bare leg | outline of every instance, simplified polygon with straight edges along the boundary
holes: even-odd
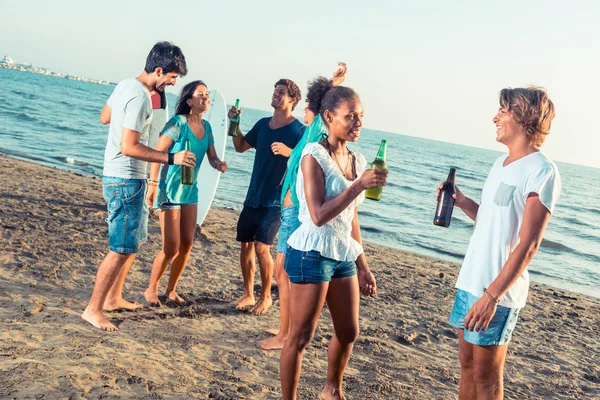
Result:
[[[169,299],[180,305],[187,305],[187,301],[180,297],[176,292],[176,286],[187,264],[193,244],[196,225],[197,207],[194,203],[193,205],[182,205],[180,223],[180,242],[177,255],[171,264],[170,276],[165,296]]]
[[[122,254],[109,251],[102,262],[98,270],[93,291],[88,305],[84,311],[81,317],[95,327],[107,331],[118,331],[118,328],[107,320],[102,311],[107,295],[125,264],[131,264],[135,258],[135,254]]]
[[[464,329],[458,329],[459,347],[459,359],[461,367],[461,375],[459,387],[459,399],[464,400],[477,400],[477,391],[473,376],[473,350],[474,346],[464,340]]]
[[[238,309],[243,309],[254,305],[255,301],[253,289],[254,285],[255,263],[255,257],[254,242],[242,242],[241,245],[240,261],[244,283],[244,294],[242,298],[232,303],[232,306]]]
[[[301,369],[303,355],[306,348],[312,340],[325,299],[329,285],[329,282],[321,283],[291,284],[290,297],[290,308],[294,307],[294,312],[291,316],[290,321],[290,330],[288,338],[281,353],[280,364],[280,375],[283,397],[284,400],[295,400]]]
[[[266,312],[270,307],[272,303],[271,290],[273,271],[274,266],[272,257],[270,253],[270,245],[255,241],[255,249],[259,263],[262,285],[260,298],[252,310],[253,314],[260,315]]]
[[[343,375],[352,351],[353,345],[359,334],[359,292],[358,277],[355,275],[347,278],[333,279],[330,283],[329,290],[327,294],[327,302],[331,315],[334,327],[334,334],[329,344],[328,351],[328,367],[327,380],[324,388],[321,394],[322,399],[331,400],[345,399],[342,392],[342,383]]]
[[[161,306],[158,296],[159,291],[158,289],[159,281],[164,274],[170,262],[176,257],[179,250],[180,242],[180,210],[161,210],[159,214],[162,236],[162,246],[153,263],[149,286],[144,293],[144,296],[149,305],[157,307]]]
[[[266,350],[275,349],[282,349],[289,332],[290,325],[289,314],[289,300],[290,284],[288,275],[284,268],[285,258],[285,253],[277,253],[275,267],[275,273],[277,284],[279,289],[280,311],[280,328],[278,329],[269,330],[268,332],[274,331],[275,336],[264,340],[259,343],[261,348]]]
[[[503,399],[503,371],[508,345],[496,346],[481,346],[473,345],[473,380],[475,384],[477,393],[477,398],[489,400],[499,400]]]

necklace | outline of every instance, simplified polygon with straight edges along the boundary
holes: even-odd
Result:
[[[327,138],[325,139],[326,145],[326,146],[330,155],[342,173],[343,177],[347,179],[346,176],[346,172],[348,168],[350,161],[352,157],[350,157],[351,153],[350,150],[347,150],[347,154],[348,156],[346,162],[345,168],[342,168],[341,165],[338,160],[336,154],[332,151],[331,146]]]

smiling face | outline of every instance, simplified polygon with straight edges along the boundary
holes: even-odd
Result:
[[[363,123],[364,110],[361,101],[357,96],[344,100],[340,102],[338,107],[333,111],[327,110],[323,113],[327,123],[328,134],[338,139],[350,142],[354,142],[358,141]]]
[[[501,143],[507,145],[515,141],[519,134],[523,131],[523,127],[515,121],[514,114],[506,109],[501,107],[496,115],[493,119],[493,122],[496,126],[496,141]]]
[[[179,74],[174,72],[164,73],[161,67],[157,67],[154,72],[156,76],[156,81],[154,85],[154,90],[162,92],[168,86],[174,86],[179,75]]]
[[[209,108],[210,104],[210,99],[208,90],[206,86],[202,84],[199,84],[194,91],[191,98],[187,100],[187,104],[189,105],[193,112],[198,113],[203,113]]]
[[[295,99],[289,96],[288,88],[284,85],[277,85],[274,90],[272,98],[271,106],[276,109],[284,109],[282,110],[288,109],[292,110],[295,103]]]

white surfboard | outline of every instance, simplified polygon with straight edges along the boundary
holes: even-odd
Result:
[[[217,154],[220,159],[224,161],[227,136],[227,112],[226,103],[221,93],[215,90],[209,92],[211,103],[209,110],[202,116],[211,124],[214,140],[214,146]],[[216,192],[221,173],[211,167],[206,158],[202,163],[197,178],[197,182],[199,193],[198,200],[197,226],[202,224],[210,208]]]

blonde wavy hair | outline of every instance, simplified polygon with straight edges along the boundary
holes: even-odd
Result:
[[[499,100],[500,106],[508,111],[513,113],[515,121],[524,127],[529,143],[539,146],[542,145],[546,137],[550,132],[551,123],[555,116],[555,111],[554,106],[545,89],[533,86],[526,88],[506,88],[501,91],[499,95]]]

